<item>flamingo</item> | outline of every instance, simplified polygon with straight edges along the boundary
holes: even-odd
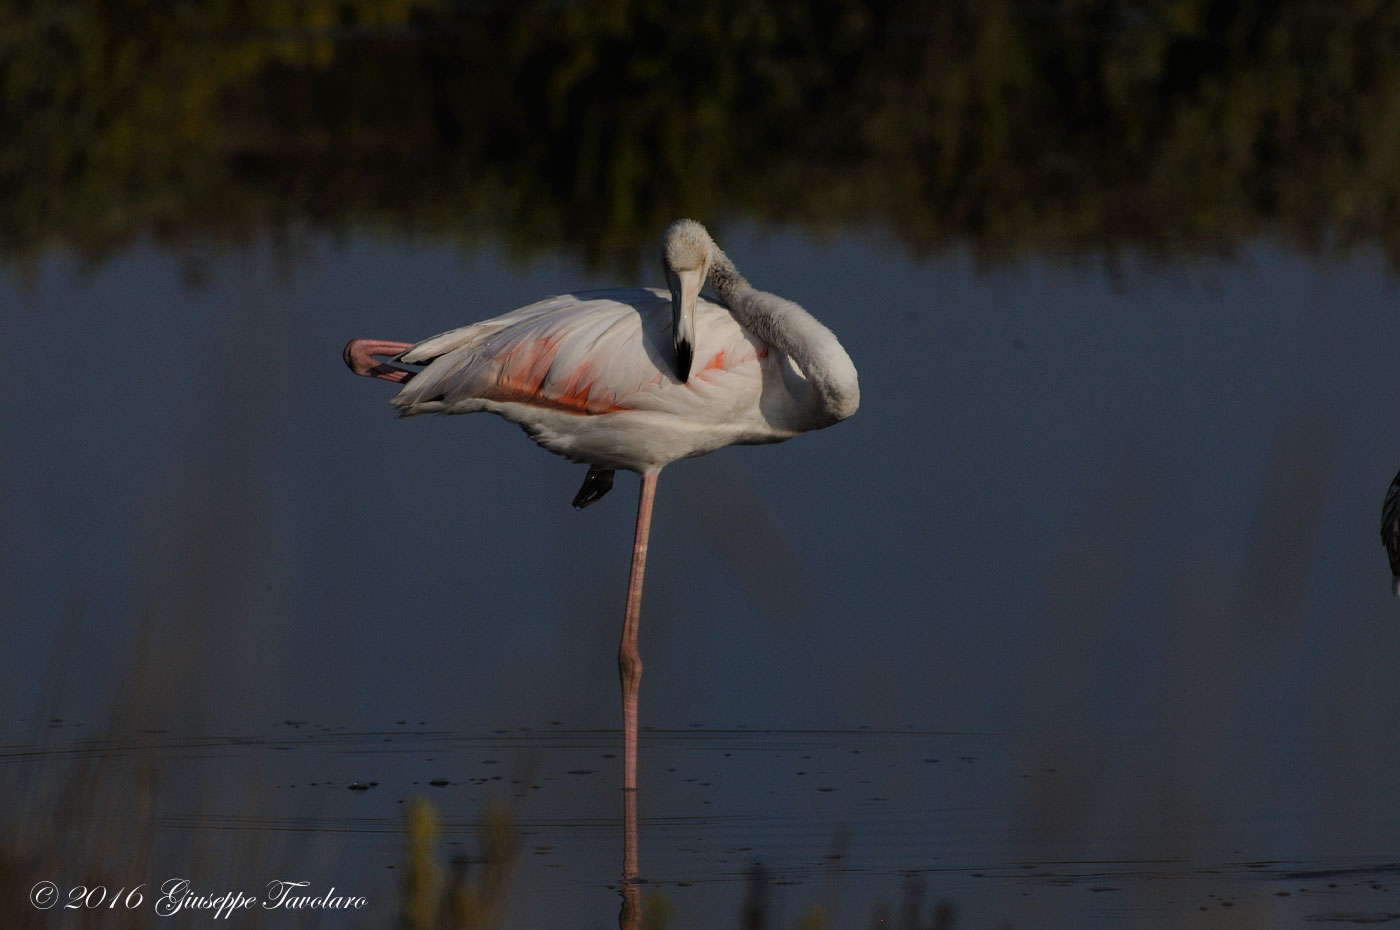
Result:
[[[856,368],[832,332],[796,303],[751,287],[700,222],[679,219],[665,230],[660,253],[670,291],[631,287],[560,295],[414,344],[358,338],[345,346],[344,360],[355,373],[403,384],[391,401],[402,416],[490,411],[518,424],[543,448],[590,467],[572,505],[583,509],[610,491],[617,468],[640,473],[641,485],[618,664],[623,693],[624,791],[636,790],[638,693],[642,667],[638,644],[641,596],[654,497],[660,470],[667,464],[729,445],[778,442],[850,418],[860,403]],[[720,300],[715,303],[699,296],[707,280]]]
[[[1382,516],[1380,530],[1382,541],[1387,553],[1392,572],[1392,594],[1400,598],[1400,473],[1396,474],[1383,501]]]

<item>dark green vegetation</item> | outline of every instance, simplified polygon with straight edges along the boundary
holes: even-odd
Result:
[[[416,3],[405,0],[165,2],[11,3],[0,14],[0,253],[13,264],[59,245],[96,258],[148,236],[179,251],[246,242],[269,231],[285,244],[307,231],[365,231],[502,242],[521,252],[565,246],[593,264],[629,265],[651,250],[658,229],[678,214],[798,224],[816,232],[869,227],[923,251],[965,241],[983,252],[1220,249],[1261,234],[1324,251],[1373,242],[1400,256],[1400,7],[1361,0],[1318,2],[908,2],[746,0],[680,5],[654,0]]]

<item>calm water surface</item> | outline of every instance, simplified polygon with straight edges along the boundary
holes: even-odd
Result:
[[[810,236],[732,223],[716,235],[753,282],[801,301],[839,335],[861,370],[863,407],[853,420],[778,446],[731,449],[668,468],[661,478],[642,630],[641,857],[644,905],[676,926],[795,926],[817,906],[838,927],[954,906],[959,926],[1221,927],[1398,919],[1400,632],[1376,529],[1381,494],[1400,461],[1389,372],[1400,346],[1392,275],[1376,255],[1324,262],[1264,240],[1212,261],[977,261],[957,250],[922,259],[877,235]],[[143,247],[89,268],[58,252],[0,283],[0,333],[10,348],[3,573],[10,643],[0,698],[10,708],[0,770],[18,804],[6,824],[32,840],[59,796],[95,782],[96,810],[63,827],[75,835],[130,830],[153,852],[139,879],[116,857],[110,886],[206,867],[212,880],[254,892],[280,872],[370,898],[373,916],[326,916],[330,926],[384,926],[396,919],[406,800],[426,795],[443,821],[443,857],[477,853],[482,812],[504,802],[519,835],[504,926],[606,926],[618,922],[621,816],[616,650],[636,489],[632,476],[585,513],[567,506],[583,474],[490,416],[394,421],[385,386],[349,376],[338,355],[348,337],[420,338],[557,292],[624,282],[556,255],[518,261],[495,251],[353,235],[274,260],[267,245],[191,267]]]

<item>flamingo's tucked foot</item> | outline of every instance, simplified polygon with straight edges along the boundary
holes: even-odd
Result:
[[[396,356],[412,347],[413,343],[406,343],[382,340],[366,339],[356,339],[349,342],[344,349],[343,357],[348,367],[356,374],[401,383],[413,377],[416,372],[384,363],[376,362],[375,356]]]
[[[582,509],[599,500],[611,490],[614,482],[615,471],[611,469],[590,468],[578,492],[572,502],[573,508]]]

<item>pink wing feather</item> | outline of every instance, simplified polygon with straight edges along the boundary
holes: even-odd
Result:
[[[744,368],[766,355],[766,347],[743,331],[725,308],[702,300],[696,310],[697,347],[709,350],[709,358],[699,363],[688,384],[675,377],[671,359],[671,301],[665,292],[642,289],[619,289],[558,296],[421,342],[399,356],[401,362],[426,365],[392,401],[404,414],[465,412],[481,408],[481,401],[509,402],[585,415],[596,415],[634,409],[669,410],[679,413],[704,399],[705,389],[721,374]]]

